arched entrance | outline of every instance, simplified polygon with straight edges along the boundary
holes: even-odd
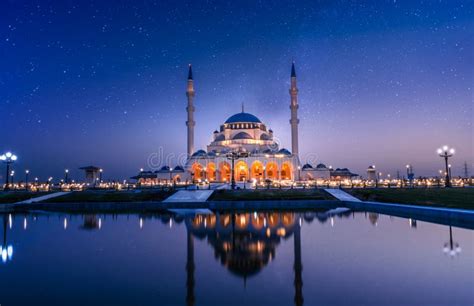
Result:
[[[206,173],[207,171],[207,179],[211,182],[217,181],[216,180],[216,165],[212,162],[207,165]]]
[[[203,180],[204,173],[203,172],[203,167],[202,165],[198,163],[195,163],[192,165],[193,179],[195,181]]]
[[[235,180],[238,181],[245,181],[249,179],[249,171],[247,163],[244,162],[244,161],[240,161],[235,164],[234,169]]]
[[[284,180],[291,180],[291,176],[292,171],[291,164],[288,162],[284,162],[286,163],[283,163],[281,171],[281,179]]]
[[[264,168],[262,162],[258,161],[256,161],[252,164],[251,169],[251,179],[255,179],[258,181],[262,180],[263,178],[263,170]]]
[[[271,180],[275,180],[278,179],[278,167],[276,163],[274,162],[268,162],[265,170],[266,172],[266,178]]]
[[[221,162],[219,165],[220,180],[224,182],[230,182],[231,176],[230,177],[231,172],[231,168],[229,163],[225,162]]]

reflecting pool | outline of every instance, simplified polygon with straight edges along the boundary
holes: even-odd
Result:
[[[472,305],[474,301],[474,234],[473,230],[366,212],[355,212],[342,209],[330,211],[244,211],[203,214],[183,213],[128,215],[80,215],[54,214],[0,215],[3,226],[3,239],[0,252],[0,305],[9,305],[336,305],[340,304],[363,305]]]

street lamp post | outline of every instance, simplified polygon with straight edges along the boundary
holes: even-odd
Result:
[[[409,164],[406,165],[407,175],[407,184],[408,182],[407,186],[411,184],[412,183],[413,169],[411,165]]]
[[[11,164],[17,160],[17,156],[11,153],[12,152],[8,152],[0,156],[0,160],[6,163],[6,175],[5,179],[6,183],[4,190],[9,190],[9,184],[10,168],[10,164]]]
[[[438,149],[437,152],[440,157],[444,158],[445,162],[445,175],[446,173],[445,180],[445,187],[451,187],[450,176],[448,164],[448,159],[453,156],[455,152],[454,148],[450,148],[446,145]]]
[[[15,172],[13,169],[10,174],[11,178],[11,184],[14,188],[14,176]]]
[[[67,169],[65,169],[65,178],[64,181],[66,185],[68,182],[68,176],[69,170]]]
[[[27,192],[28,188],[28,182],[29,174],[29,170],[25,170],[25,189]]]
[[[172,174],[173,168],[169,168],[169,177],[170,187],[172,184]]]
[[[99,180],[101,184],[103,180],[102,178],[103,170],[103,169],[101,169],[103,168],[99,169]]]
[[[234,168],[235,160],[239,160],[238,159],[247,157],[250,155],[246,152],[240,151],[234,151],[227,153],[226,156],[227,159],[231,160],[231,189],[234,190],[236,186]]]

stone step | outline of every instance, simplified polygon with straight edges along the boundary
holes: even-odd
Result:
[[[175,193],[163,201],[164,202],[205,202],[212,194],[214,190],[180,190]]]
[[[323,189],[327,192],[339,200],[342,201],[361,202],[358,198],[355,197],[340,189],[332,189],[328,188],[330,189]]]

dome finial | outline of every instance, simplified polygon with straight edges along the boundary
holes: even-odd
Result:
[[[241,107],[241,112],[244,113],[244,102],[242,102]]]

